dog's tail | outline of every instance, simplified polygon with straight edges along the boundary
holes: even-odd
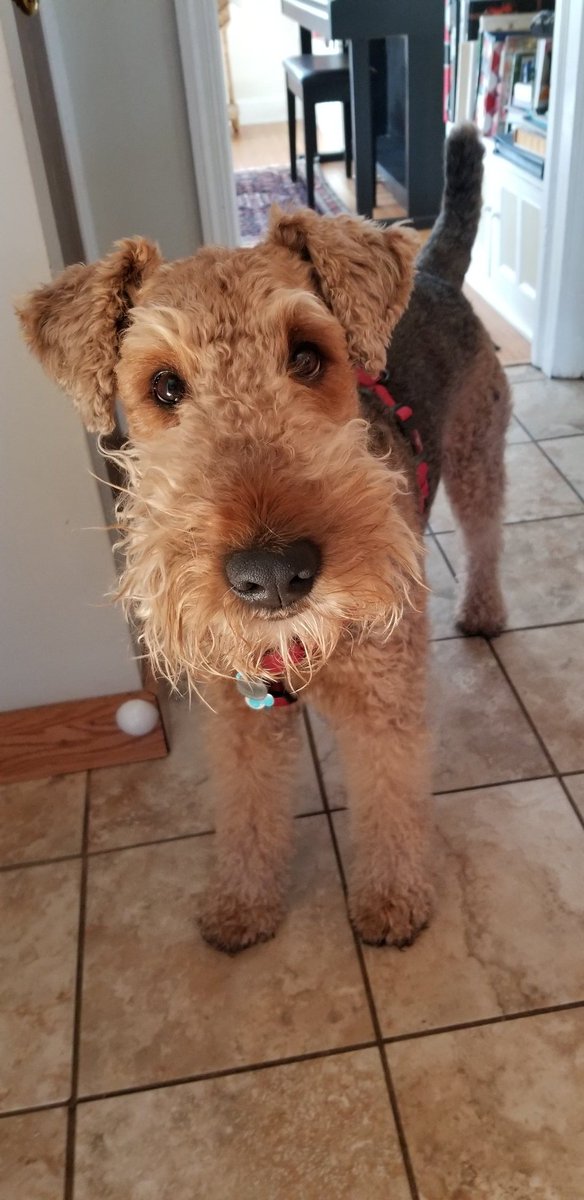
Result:
[[[472,124],[464,124],[454,129],[447,140],[445,156],[445,182],[441,211],[426,244],[420,253],[416,264],[419,269],[439,276],[461,288],[469,264],[480,217],[484,151],[477,129]]]

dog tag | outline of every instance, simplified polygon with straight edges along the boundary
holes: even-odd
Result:
[[[268,688],[262,680],[251,681],[238,672],[236,676],[236,686],[238,691],[246,700],[265,701],[268,694]]]

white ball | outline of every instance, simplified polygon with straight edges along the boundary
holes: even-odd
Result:
[[[159,722],[159,714],[156,705],[143,699],[134,699],[123,703],[116,712],[116,723],[123,732],[134,737],[144,736],[152,731]]]

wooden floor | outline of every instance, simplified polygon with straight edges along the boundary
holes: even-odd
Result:
[[[234,170],[284,164],[289,161],[287,128],[285,122],[241,127],[238,135],[231,138]],[[500,360],[504,366],[531,362],[531,344],[508,322],[472,289],[465,284],[465,294],[488,330],[497,348]],[[349,209],[355,210],[355,192],[353,180],[346,180],[343,162],[324,163],[322,168],[330,185]],[[378,181],[377,190],[378,204],[373,214],[378,219],[400,218],[406,214],[383,182]],[[299,154],[303,154],[302,124],[298,122],[297,149]],[[427,231],[420,234],[421,241],[429,235]]]

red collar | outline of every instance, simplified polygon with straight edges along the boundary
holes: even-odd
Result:
[[[266,708],[289,706],[297,701],[296,694],[287,690],[282,681],[262,678],[255,680],[251,680],[237,672],[236,679],[237,689],[249,707],[255,710]],[[284,662],[279,651],[271,650],[264,654],[261,661],[261,667],[272,675],[283,675],[285,670]],[[288,655],[292,663],[301,663],[306,657],[306,651],[304,645],[296,638],[290,645]]]
[[[362,367],[358,367],[356,372],[359,391],[375,395],[400,423],[401,430],[408,440],[414,455],[416,466],[416,476],[419,492],[419,511],[423,514],[427,509],[429,498],[428,464],[423,455],[423,446],[420,434],[413,424],[413,409],[407,405],[398,405],[395,399],[387,386],[385,373],[376,379],[369,375]]]

